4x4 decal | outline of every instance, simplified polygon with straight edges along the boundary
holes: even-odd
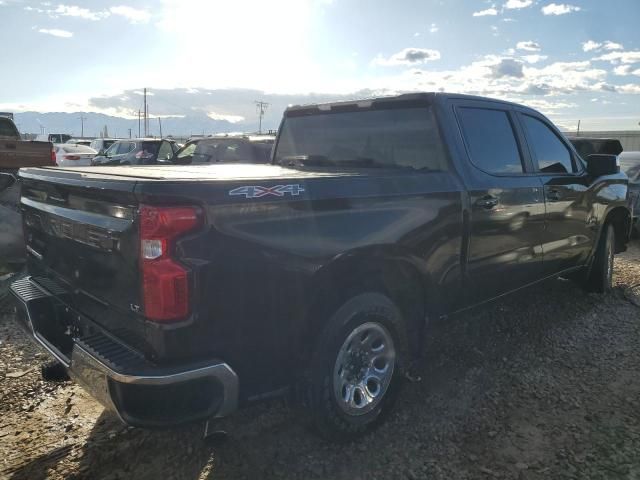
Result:
[[[288,194],[294,196],[300,195],[300,193],[305,191],[304,187],[298,184],[293,184],[291,185],[279,185],[271,187],[257,186],[242,186],[229,191],[229,196],[244,196],[247,198],[258,198],[270,195],[282,197]]]

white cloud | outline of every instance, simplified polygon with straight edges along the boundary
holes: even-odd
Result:
[[[625,64],[630,64],[640,62],[640,51],[617,51],[602,55],[593,59],[596,60],[608,61],[614,64],[620,63]]]
[[[374,65],[386,66],[409,65],[417,64],[437,60],[441,58],[440,52],[435,50],[419,48],[406,48],[388,58],[378,55],[373,61]]]
[[[579,11],[582,9],[577,6],[566,4],[558,4],[552,3],[542,7],[541,11],[545,15],[561,15]]]
[[[212,111],[207,113],[208,117],[214,120],[223,120],[227,121],[231,123],[237,123],[241,122],[245,120],[245,117],[238,115],[221,114]]]
[[[492,7],[485,10],[479,11],[473,13],[473,17],[490,16],[494,16],[498,14],[498,12],[496,8]]]
[[[618,87],[618,91],[623,93],[636,94],[640,94],[640,84],[626,84]]]
[[[582,46],[585,52],[602,50],[602,49],[610,51],[618,50],[622,50],[624,49],[623,45],[615,42],[609,41],[605,41],[604,43],[600,43],[590,40],[583,43]]]
[[[531,51],[533,52],[542,50],[541,49],[541,45],[537,43],[532,41],[522,41],[517,43],[516,48],[520,50]]]
[[[621,44],[610,41],[606,41],[604,44],[603,48],[606,50],[622,50],[625,48]]]
[[[548,57],[545,55],[533,54],[531,55],[526,55],[522,56],[522,60],[523,59],[528,63],[533,64],[538,63],[547,59]]]
[[[587,41],[582,44],[583,51],[587,52],[600,49],[602,46],[602,44],[591,40]]]
[[[50,35],[62,38],[69,38],[73,36],[73,33],[65,30],[57,29],[39,29],[38,32],[41,33]]]
[[[615,75],[621,76],[625,76],[630,74],[631,72],[631,65],[621,65],[616,67],[615,67],[613,71]]]
[[[631,73],[636,76],[640,76],[640,69],[637,69],[632,72]]]
[[[151,17],[151,13],[146,10],[138,9],[128,6],[118,6],[109,8],[109,12],[114,15],[118,15],[126,18],[129,22],[134,24],[141,23],[148,23]]]
[[[509,9],[520,9],[528,7],[532,5],[533,4],[533,0],[509,0],[504,4],[504,8]]]
[[[108,12],[93,12],[88,9],[79,7],[74,5],[67,5],[59,4],[56,9],[49,12],[51,16],[67,16],[83,18],[84,19],[96,21],[109,16],[111,14]]]
[[[430,27],[429,32],[433,34],[433,33],[437,33],[439,30],[439,28],[437,24],[436,23],[432,23]]]

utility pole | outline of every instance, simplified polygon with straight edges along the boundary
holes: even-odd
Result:
[[[161,119],[162,118],[158,117],[159,129],[160,133],[160,137],[161,139],[163,138],[162,131],[162,126]]]
[[[138,138],[142,137],[141,136],[141,112],[142,111],[138,110]]]
[[[81,138],[84,138],[84,121],[86,118],[81,114],[80,118],[81,122]]]
[[[144,137],[147,137],[148,133],[148,116],[147,97],[147,90],[148,89],[144,88]]]
[[[576,136],[579,136],[580,132],[580,126],[581,120],[579,120],[578,123]]]
[[[256,103],[257,110],[259,114],[259,133],[261,133],[262,118],[263,118],[265,112],[270,105],[269,103],[262,101],[254,101],[255,105]]]
[[[132,137],[132,129],[130,128],[128,128],[129,136],[130,140]]]

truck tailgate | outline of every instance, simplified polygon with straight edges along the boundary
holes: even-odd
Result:
[[[22,212],[29,271],[44,286],[53,282],[65,291],[65,303],[111,330],[132,329],[133,325],[114,325],[110,323],[130,317],[140,298],[140,285],[138,269],[138,255],[139,247],[136,217],[137,202],[133,193],[135,181],[126,179],[110,180],[98,175],[82,178],[61,169],[30,169],[21,171],[22,189],[20,205]]]
[[[0,139],[0,169],[7,170],[16,170],[23,167],[28,167],[49,166],[55,164],[52,160],[52,144],[48,142],[25,141],[8,139]]]

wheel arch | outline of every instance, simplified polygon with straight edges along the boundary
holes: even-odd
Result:
[[[418,260],[395,246],[382,247],[378,246],[344,253],[334,258],[318,271],[311,282],[314,293],[307,308],[305,339],[300,345],[310,345],[315,341],[328,319],[339,306],[352,296],[369,291],[381,293],[389,297],[400,310],[406,325],[410,351],[413,358],[421,351],[424,328],[430,309],[428,276],[420,269]]]
[[[607,225],[613,225],[615,236],[615,248],[614,253],[620,253],[626,251],[627,246],[630,236],[632,222],[631,213],[626,206],[615,206],[608,211],[601,228],[599,238]]]

